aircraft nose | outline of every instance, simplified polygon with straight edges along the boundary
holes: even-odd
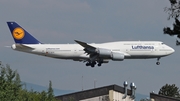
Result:
[[[169,47],[169,54],[171,54],[175,52],[175,50],[173,48]]]
[[[172,48],[171,47],[171,52],[174,53],[176,51]]]

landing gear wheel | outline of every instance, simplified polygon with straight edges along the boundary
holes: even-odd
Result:
[[[93,67],[96,65],[96,61],[94,61],[90,64],[92,68]]]
[[[94,67],[96,65],[92,64],[91,63],[91,67]]]
[[[101,63],[99,63],[98,66],[101,66]]]
[[[94,61],[93,60],[92,64],[96,65],[96,62]]]
[[[90,63],[86,63],[86,66],[90,66]]]
[[[160,65],[160,62],[156,62],[156,65]]]

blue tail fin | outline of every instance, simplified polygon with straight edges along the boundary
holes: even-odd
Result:
[[[14,39],[15,43],[22,44],[40,44],[40,42],[35,38],[31,35],[24,29],[15,22],[7,22],[9,28],[12,34],[12,36]]]

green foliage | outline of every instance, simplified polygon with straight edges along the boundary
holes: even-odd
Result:
[[[49,82],[49,86],[47,94],[49,96],[47,97],[48,101],[52,101],[54,97],[52,86],[52,82],[50,80]]]
[[[33,90],[32,88],[29,92],[26,88],[23,88],[23,85],[25,86],[26,85],[21,83],[20,76],[16,70],[14,71],[11,69],[9,65],[3,66],[5,65],[0,64],[0,101],[57,101],[54,97],[52,86],[51,80],[49,83],[49,87],[47,92],[45,91],[40,92],[34,91]]]
[[[176,35],[177,35],[177,38],[180,38],[180,22],[178,18],[180,17],[180,0],[169,0],[169,1],[171,5],[171,7],[165,7],[165,11],[169,14],[168,20],[171,18],[175,19],[175,23],[173,24],[173,28],[167,27],[166,26],[163,30],[165,35],[166,34],[167,34],[171,36]],[[180,45],[180,43],[177,39],[176,44],[176,45]]]
[[[180,10],[180,3],[179,5],[180,1],[180,0],[169,0],[169,1],[171,5],[171,7],[165,7],[165,9],[164,9],[169,15],[168,19],[173,18],[178,18],[180,14],[179,8]]]
[[[180,96],[179,92],[179,88],[178,87],[177,88],[175,84],[169,85],[171,84],[167,84],[165,85],[160,89],[159,94],[159,95],[163,95],[171,97],[179,97]]]
[[[0,99],[3,99],[3,101],[12,100],[10,101],[15,101],[19,98],[16,97],[19,95],[19,91],[21,90],[22,85],[21,83],[19,73],[18,75],[17,71],[13,71],[10,67],[9,65],[3,66],[2,64],[0,67],[1,74],[0,75]]]

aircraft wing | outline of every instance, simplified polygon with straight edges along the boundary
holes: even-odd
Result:
[[[85,48],[96,48],[92,46],[91,46],[86,43],[81,41],[75,40],[75,42],[76,42]]]
[[[90,54],[95,54],[96,52],[96,47],[94,47],[90,45],[87,44],[87,43],[76,40],[73,40],[76,42],[83,47],[84,47],[84,49],[85,53]]]
[[[96,60],[99,64],[100,66],[101,64],[102,63],[106,63],[104,62],[106,58],[107,59],[111,59],[115,61],[123,61],[125,56],[125,55],[124,53],[119,51],[120,52],[114,52],[110,50],[112,49],[109,49],[97,47],[92,46],[84,42],[79,41],[75,40],[75,42],[76,42],[83,47],[84,47],[85,54],[86,52],[89,56],[89,60],[91,62],[86,64],[88,65],[91,64],[93,68],[94,64],[95,66]]]

